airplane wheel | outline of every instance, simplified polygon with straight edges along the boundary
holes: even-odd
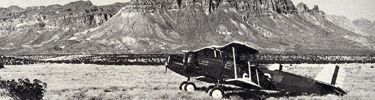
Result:
[[[211,89],[215,87],[213,86],[209,86],[205,91],[206,93],[210,93],[210,90],[213,90]]]
[[[191,92],[191,91],[195,91],[196,89],[196,87],[194,83],[187,83],[184,88],[184,90]]]
[[[184,88],[187,83],[188,82],[182,82],[179,87],[180,90],[184,90],[186,88]]]
[[[211,92],[213,91],[213,88],[211,88],[207,91],[209,94],[209,96],[212,96]]]
[[[209,95],[213,97],[214,98],[223,98],[224,97],[224,93],[223,89],[219,88],[215,87],[217,88],[214,88],[210,89]]]

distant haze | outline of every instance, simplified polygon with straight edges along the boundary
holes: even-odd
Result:
[[[320,9],[321,10],[325,12],[326,14],[331,15],[343,15],[347,17],[351,20],[353,20],[363,18],[368,19],[374,21],[375,19],[375,0],[292,0],[295,5],[296,5],[301,2],[302,2],[308,5],[310,9],[315,5],[318,5]]]
[[[347,17],[352,20],[363,18],[365,18],[374,21],[375,19],[375,0],[292,0],[296,6],[299,2],[303,2],[308,5],[310,9],[315,5],[318,5],[320,9],[324,11],[326,14],[331,15],[343,15]],[[63,5],[68,3],[70,2],[77,1],[79,0],[1,0],[0,7],[8,7],[12,5],[16,5],[25,8],[25,7],[34,6],[39,6],[43,5],[44,6],[54,4],[58,4]],[[105,5],[112,4],[118,2],[127,2],[131,0],[91,0],[91,2],[95,5]]]

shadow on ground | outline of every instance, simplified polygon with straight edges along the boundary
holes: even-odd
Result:
[[[257,100],[262,99],[266,99],[272,97],[278,98],[279,97],[294,97],[298,96],[307,95],[305,94],[289,93],[276,91],[270,91],[254,90],[238,88],[223,87],[223,88],[225,91],[225,98],[232,98],[249,99],[255,99]],[[208,88],[206,87],[197,87],[197,91],[205,91],[208,95]]]

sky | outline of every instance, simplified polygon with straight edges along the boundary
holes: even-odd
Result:
[[[54,4],[58,4],[62,5],[67,4],[74,1],[82,1],[80,0],[0,0],[0,7],[8,7],[12,5],[16,5],[25,8],[31,6],[45,6]],[[95,5],[106,5],[113,4],[117,2],[127,2],[131,0],[89,0]],[[86,0],[81,0],[84,1],[88,1]]]
[[[319,6],[320,10],[324,11],[327,15],[338,15],[345,16],[351,20],[353,20],[363,18],[368,19],[374,21],[375,19],[375,0],[292,0],[295,5],[296,5],[301,2],[307,4],[310,9],[315,5]],[[25,7],[34,6],[39,6],[43,5],[45,6],[53,4],[58,4],[63,5],[73,1],[79,1],[77,0],[1,0],[0,7],[8,7],[12,5],[16,5],[25,8]],[[112,4],[116,2],[127,2],[131,0],[89,0],[95,5],[105,5]]]

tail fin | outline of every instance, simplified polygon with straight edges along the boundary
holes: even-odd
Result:
[[[283,67],[281,64],[273,64],[269,66],[268,69],[269,70],[273,70],[271,71],[277,70],[282,71]]]
[[[338,87],[342,88],[344,83],[344,79],[346,75],[345,70],[341,69],[340,71],[340,67],[336,65],[337,66],[328,66],[324,67],[320,73],[315,77],[315,81],[316,80],[320,82],[324,82],[323,83]]]

